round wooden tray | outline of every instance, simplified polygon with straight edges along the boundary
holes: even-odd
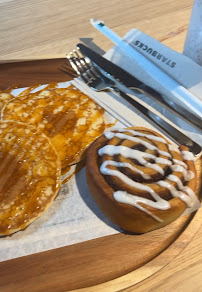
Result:
[[[199,229],[202,223],[202,211],[200,208],[197,212],[180,218],[171,224],[163,228],[141,235],[132,235],[118,234],[96,239],[65,247],[7,261],[0,263],[0,291],[8,292],[13,291],[17,292],[26,291],[49,291],[47,292],[76,291],[88,292],[95,291],[118,291],[129,287],[145,279],[158,271],[164,267],[169,263],[188,245]],[[52,77],[56,75],[52,66],[57,69],[57,65],[63,62],[60,60],[54,62],[49,60],[42,62],[27,62],[16,67],[11,64],[4,68],[4,73],[7,67],[12,77],[12,73],[19,78],[21,86],[29,85],[38,81],[36,77],[39,64],[40,64],[40,72],[44,72],[44,79],[40,75],[41,83],[53,81]],[[198,192],[201,184],[201,160],[198,160],[196,164],[198,175]],[[64,80],[60,74],[58,74],[58,81]],[[26,72],[35,72],[28,76]],[[7,83],[13,84],[7,78]]]
[[[22,286],[25,291],[43,291],[56,292],[77,290],[79,289],[86,292],[104,290],[108,291],[109,287],[115,285],[121,289],[128,287],[145,279],[150,276],[169,263],[183,250],[196,234],[202,223],[202,211],[200,208],[198,211],[180,218],[171,224],[163,228],[141,235],[127,235],[122,233],[92,240],[65,247],[7,261],[0,263],[0,290],[5,292],[16,291],[22,291]],[[201,178],[201,159],[196,162],[198,177]],[[198,179],[198,192],[201,184],[200,179]]]
[[[172,244],[160,254],[150,261],[139,268],[127,274],[110,281],[104,283],[89,287],[81,289],[72,290],[70,291],[87,292],[96,292],[100,291],[104,292],[113,291],[113,292],[117,291],[136,291],[136,284],[137,284],[151,276],[165,267],[175,259],[185,248],[192,240],[201,227],[202,223],[202,209],[199,209],[189,223],[186,228]],[[143,292],[144,290],[139,289]]]

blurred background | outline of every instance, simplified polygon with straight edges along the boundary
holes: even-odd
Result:
[[[127,0],[123,1],[117,0],[108,1],[88,0],[83,1],[77,0],[72,1],[56,0],[29,0],[0,0],[0,62],[19,60],[50,58],[56,57],[57,58],[64,57],[68,51],[74,49],[76,45],[79,41],[99,47],[106,51],[114,45],[94,28],[90,25],[89,18],[95,18],[104,20],[105,24],[117,33],[122,37],[132,28],[136,28],[148,34],[177,51],[182,53],[190,18],[193,1],[187,0],[154,0],[150,1],[140,0]]]

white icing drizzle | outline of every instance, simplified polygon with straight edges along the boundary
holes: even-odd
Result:
[[[189,197],[190,196],[181,191],[183,190],[184,192],[184,187],[181,181],[177,176],[173,175],[170,175],[166,178],[176,183],[180,191],[179,191],[173,186],[168,182],[164,181],[160,180],[162,181],[157,182],[157,184],[168,189],[173,197],[177,197],[179,198],[186,203],[188,207],[192,207],[192,199]]]
[[[175,152],[180,153],[180,151],[177,147],[176,145],[170,144],[169,143],[168,147],[170,151],[174,151]]]
[[[119,129],[116,131],[121,132],[129,132],[133,134],[135,136],[139,136],[148,138],[148,139],[164,143],[165,144],[167,143],[165,139],[161,137],[156,136],[147,134],[132,130],[128,129]],[[113,138],[116,133],[108,131],[107,131],[104,133],[107,139],[107,134],[112,136],[108,138],[109,139]]]
[[[194,157],[193,153],[192,153],[188,151],[181,151],[182,156],[184,160],[190,161],[194,161]]]
[[[101,167],[102,170],[103,168],[103,172],[105,168],[108,169],[107,166],[109,165],[117,167],[125,167],[130,169],[140,174],[141,174],[141,176],[145,179],[149,179],[152,177],[146,174],[141,170],[135,167],[129,163],[125,162],[118,162],[109,160],[104,162],[103,163]]]
[[[184,189],[183,188],[183,184],[182,181],[175,175],[171,174],[167,176],[167,180],[168,179],[171,181],[175,182],[180,190]]]
[[[193,205],[198,202],[200,201],[198,199],[197,201],[195,200],[196,196],[193,190],[187,186],[186,185],[183,189],[183,191],[187,193],[188,194],[191,199],[192,197],[192,205]]]
[[[114,137],[116,137],[122,139],[126,139],[134,142],[138,142],[145,146],[147,148],[151,150],[156,150],[162,155],[166,156],[171,157],[170,153],[169,153],[165,151],[159,150],[158,147],[155,146],[148,142],[132,136],[126,134],[109,132],[105,132],[104,134],[107,139],[111,139]],[[130,132],[135,135],[144,137],[149,138],[152,140],[155,140],[163,143],[167,143],[166,142],[163,138],[154,136],[152,135],[148,135],[131,130],[128,130],[128,132]]]
[[[188,206],[189,207],[191,208],[194,203],[194,202],[193,198],[196,197],[195,194],[192,189],[186,186],[184,186],[182,182],[177,176],[173,175],[169,175],[167,178],[172,181],[175,182],[176,182],[177,185],[179,190],[185,192],[189,196],[185,196],[186,197],[184,201],[184,193],[183,194],[182,192],[183,196],[182,198],[181,192],[178,191],[179,194],[180,192],[180,196],[179,196],[181,200],[183,200]]]
[[[103,165],[105,163],[103,163],[100,168],[101,172],[102,173],[106,175],[112,175],[117,177],[123,181],[125,183],[131,186],[132,187],[145,191],[147,191],[155,200],[159,201],[159,208],[164,210],[169,208],[170,207],[169,202],[166,201],[160,198],[160,196],[150,187],[141,183],[134,181],[128,177],[124,174],[117,170],[113,170],[108,168]],[[151,203],[149,204],[153,204],[153,201],[149,200]],[[143,199],[144,201],[144,198],[140,198]]]
[[[183,174],[185,181],[188,181],[192,179],[193,177],[194,179],[194,173],[191,171],[186,169],[182,166],[177,164],[174,164],[170,166],[171,170],[175,172],[181,172]]]
[[[147,209],[137,203],[149,204],[153,201],[146,199],[145,199],[141,197],[135,196],[123,191],[116,191],[115,193],[114,191],[114,196],[115,200],[119,202],[120,203],[126,203],[131,205],[146,213],[151,216],[156,220],[160,222],[164,221],[162,220],[157,216],[155,215]],[[155,208],[157,203],[155,202],[154,201],[152,207]]]
[[[161,197],[149,186],[134,181],[118,170],[108,168],[109,165],[117,167],[127,167],[141,174],[145,178],[151,178],[142,171],[134,167],[129,163],[119,162],[108,160],[103,162],[100,168],[100,172],[105,175],[109,175],[116,176],[126,184],[130,186],[147,192],[152,196],[155,201],[128,193],[124,191],[118,191],[114,192],[114,199],[119,202],[132,205],[153,217],[157,221],[161,222],[162,220],[152,213],[146,208],[138,204],[140,203],[161,210],[166,210],[170,208],[170,203]],[[160,164],[167,165],[175,172],[180,172],[183,174],[185,181],[190,181],[194,176],[194,172],[187,170],[187,166],[184,162],[177,159],[173,159],[173,162],[164,158],[156,157],[155,155],[136,150],[123,146],[107,145],[98,150],[98,154],[101,155],[106,154],[111,156],[116,155],[122,155],[123,157],[137,160],[141,165],[152,168],[164,176],[164,170],[158,165],[150,163],[143,158],[150,158]],[[168,189],[173,197],[180,198],[190,208],[199,204],[199,201],[194,192],[188,187],[183,185],[182,181],[175,175],[171,174],[166,177],[169,180],[176,183],[178,190],[169,182],[161,180],[155,183],[161,186]],[[156,150],[163,155],[170,157],[172,156],[159,150],[157,147],[149,143],[138,138],[126,134],[110,132],[105,132],[105,137],[109,139],[116,137],[140,143],[149,149]],[[125,130],[123,129],[118,132],[129,132],[137,136],[148,137],[146,138],[158,141],[164,143],[168,143],[162,138],[150,135],[131,130]],[[193,154],[188,151],[181,151],[184,160],[194,160]],[[169,149],[172,151],[180,152],[179,150],[169,145]]]
[[[187,169],[187,166],[184,162],[177,159],[173,159],[173,162],[176,164],[180,165],[186,169]]]
[[[146,166],[155,170],[164,175],[164,171],[163,168],[156,164],[149,163],[149,162],[144,159],[145,158],[150,158],[154,160],[157,163],[169,165],[173,164],[172,163],[171,161],[163,158],[157,157],[155,155],[147,153],[137,150],[132,149],[125,146],[117,146],[111,145],[107,145],[100,149],[99,148],[98,154],[100,155],[107,154],[111,156],[116,155],[121,155],[126,158],[129,158],[136,159],[141,165]]]

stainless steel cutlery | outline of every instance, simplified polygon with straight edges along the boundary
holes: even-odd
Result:
[[[132,98],[117,87],[116,83],[110,78],[108,73],[103,72],[96,64],[91,62],[91,55],[86,56],[81,53],[81,46],[79,45],[77,50],[75,50],[67,54],[67,59],[68,58],[72,67],[77,73],[89,87],[96,91],[112,91],[119,95],[129,102],[133,106],[141,113],[145,116],[145,118],[151,121],[167,134],[170,138],[175,140],[177,144],[181,144],[186,145],[196,156],[201,152],[201,148],[198,144],[168,123],[155,113],[150,110],[137,101]],[[112,75],[116,76],[117,72]],[[119,67],[117,69],[120,73]],[[139,84],[137,79],[137,86]]]

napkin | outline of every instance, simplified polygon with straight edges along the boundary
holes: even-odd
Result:
[[[202,100],[202,68],[192,60],[185,56],[172,50],[149,36],[135,29],[133,29],[127,33],[123,39],[128,44],[124,51],[120,46],[116,46],[106,54],[106,57],[130,73],[144,83],[157,91],[167,98],[199,116],[201,116]],[[156,79],[153,73],[154,65],[161,69],[163,73],[168,73],[166,74],[186,89],[188,89],[186,96],[181,94],[173,95],[174,91],[178,92],[178,87],[173,82],[166,79],[165,86],[159,80],[165,81],[163,76],[159,78],[160,73],[155,73],[158,78]],[[127,54],[127,48],[131,51],[131,47],[133,47],[134,56]],[[145,66],[143,66],[143,61],[142,56],[145,56],[144,60],[146,60]],[[183,89],[181,86],[179,93],[183,93]],[[148,59],[152,62],[148,63]]]
[[[141,126],[149,128],[159,132],[162,134],[166,135],[166,138],[172,143],[176,143],[161,130],[158,126],[153,123],[131,105],[131,104],[115,93],[111,92],[96,92],[88,87],[80,78],[76,78],[73,82],[74,85],[95,100],[101,106],[111,115],[119,121],[125,126]],[[120,86],[120,90],[121,89],[130,95],[132,98],[140,100],[142,104],[152,111],[157,114],[169,123],[175,128],[182,132],[186,135],[192,139],[197,143],[202,146],[202,131],[192,126],[188,123],[181,119],[177,116],[172,114],[165,108],[164,108],[156,102],[145,95],[140,93],[134,92],[133,94],[124,86]],[[105,55],[110,59],[114,59],[114,48]],[[130,66],[130,64],[126,62],[123,66]]]
[[[139,52],[169,75],[186,88],[192,93],[198,97],[201,102],[202,100],[202,67],[191,59],[180,53],[175,51],[148,35],[142,32],[137,29],[133,29],[123,38]]]

